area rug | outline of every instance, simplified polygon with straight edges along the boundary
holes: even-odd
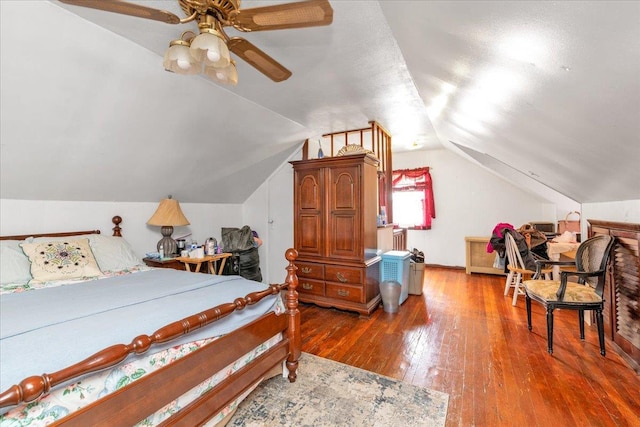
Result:
[[[419,387],[370,372],[303,352],[299,363],[298,376],[295,384],[280,376],[265,381],[243,401],[227,426],[364,426],[368,427],[405,426],[444,426],[449,398],[448,394]]]

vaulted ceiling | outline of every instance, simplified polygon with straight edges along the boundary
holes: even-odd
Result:
[[[219,85],[202,76],[183,76],[165,72],[161,61],[168,44],[187,29],[196,30],[195,24],[174,25],[48,1],[1,1],[1,187],[2,199],[156,201],[167,194],[177,194],[183,202],[241,203],[307,138],[316,138],[325,133],[365,127],[374,119],[393,134],[394,150],[447,148],[496,170],[502,164],[580,203],[640,199],[640,2],[590,1],[523,2],[457,1],[332,1],[334,16],[331,26],[240,34],[292,71],[290,79],[277,84],[238,59],[239,84],[234,87]],[[176,0],[134,2],[184,15]],[[243,9],[283,2],[245,0]]]

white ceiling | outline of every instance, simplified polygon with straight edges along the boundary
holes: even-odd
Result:
[[[239,84],[235,87],[221,86],[200,76],[178,76],[162,70],[162,57],[169,43],[195,24],[174,25],[45,1],[0,2],[2,25],[1,193],[3,198],[73,200],[155,201],[170,193],[185,202],[242,203],[306,139],[330,132],[361,128],[374,119],[391,132],[395,150],[407,150],[415,141],[425,149],[446,147],[490,167],[501,162],[581,203],[640,199],[640,2],[408,1],[332,1],[334,22],[325,27],[240,34],[290,69],[294,75],[285,82],[275,83],[238,59]],[[184,16],[176,0],[136,2]],[[243,9],[277,2],[245,0]]]

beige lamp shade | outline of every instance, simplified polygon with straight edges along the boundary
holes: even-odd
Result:
[[[158,252],[162,246],[165,256],[171,256],[177,253],[177,244],[171,237],[174,226],[184,226],[191,225],[183,213],[177,200],[173,199],[169,196],[168,198],[162,200],[153,216],[147,221],[147,225],[160,226],[163,237],[157,244]]]
[[[178,201],[172,198],[168,198],[161,201],[156,211],[153,215],[147,222],[148,225],[159,226],[183,226],[190,225],[190,223],[187,219],[182,211]]]

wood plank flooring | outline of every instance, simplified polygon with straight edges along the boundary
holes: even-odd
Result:
[[[505,277],[478,274],[466,275],[463,270],[426,267],[422,296],[411,295],[395,314],[385,313],[381,307],[368,319],[360,319],[358,314],[308,305],[301,305],[302,350],[306,352],[418,385],[448,393],[450,397],[446,426],[640,426],[640,377],[614,350],[607,339],[607,357],[600,356],[595,325],[586,325],[586,340],[580,341],[576,312],[556,310],[554,330],[554,355],[549,355],[546,350],[546,317],[541,307],[533,303],[533,330],[528,332],[524,297],[520,297],[517,306],[511,306],[511,298],[503,295]]]

